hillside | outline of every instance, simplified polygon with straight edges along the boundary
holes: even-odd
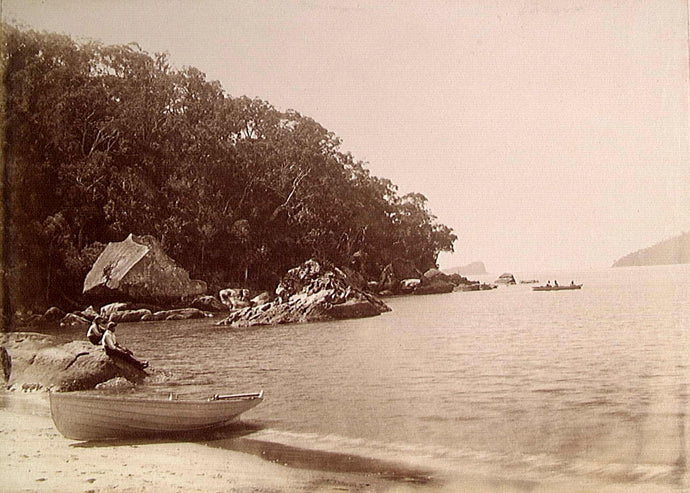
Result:
[[[690,230],[678,236],[660,242],[652,246],[629,254],[621,258],[614,263],[613,267],[654,265],[681,264],[690,263]]]
[[[367,279],[378,279],[382,270],[395,259],[407,260],[422,272],[436,266],[439,252],[452,250],[456,236],[448,226],[436,222],[424,195],[412,192],[400,195],[394,182],[372,175],[363,161],[340,149],[341,139],[313,119],[294,110],[281,111],[262,99],[228,95],[218,81],[210,81],[195,67],[173,68],[164,54],[150,55],[135,44],[108,46],[93,42],[80,42],[63,35],[22,30],[2,24],[5,181],[3,191],[5,238],[1,261],[12,307],[39,310],[68,301],[79,304],[84,278],[108,242],[120,242],[131,234],[155,237],[172,259],[195,279],[205,280],[212,291],[235,285],[272,290],[286,271],[312,257],[341,266],[356,266]]]

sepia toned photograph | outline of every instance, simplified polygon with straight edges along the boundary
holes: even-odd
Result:
[[[689,491],[690,298],[690,1],[669,0],[0,0],[0,121],[2,125],[0,344],[0,492],[481,493],[683,493]]]

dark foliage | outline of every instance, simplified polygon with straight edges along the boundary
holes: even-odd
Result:
[[[107,241],[120,241],[130,233],[158,237],[168,254],[193,275],[216,286],[239,284],[271,288],[282,273],[312,256],[345,266],[357,258],[365,274],[376,279],[382,267],[397,257],[413,261],[421,271],[434,266],[439,252],[451,250],[456,237],[448,227],[436,223],[420,193],[400,197],[391,181],[371,176],[363,163],[339,149],[341,140],[312,119],[291,110],[282,113],[263,100],[227,96],[218,82],[209,82],[197,68],[171,69],[165,54],[150,55],[135,45],[106,46],[96,43],[78,43],[66,36],[22,30],[3,24],[5,135],[4,139],[6,239],[3,259],[13,307],[40,308],[79,297],[84,276]]]

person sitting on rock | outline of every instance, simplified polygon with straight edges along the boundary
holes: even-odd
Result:
[[[93,345],[100,345],[104,334],[107,329],[100,324],[105,323],[105,319],[97,315],[93,320],[87,331],[87,337]]]
[[[109,322],[105,332],[102,337],[101,343],[107,355],[113,358],[118,358],[125,361],[142,370],[148,367],[149,365],[147,361],[140,361],[134,357],[132,351],[123,346],[118,343],[114,333],[117,324],[114,322]]]

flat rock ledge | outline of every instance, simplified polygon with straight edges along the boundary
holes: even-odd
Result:
[[[116,361],[107,356],[101,347],[93,345],[86,341],[73,341],[59,345],[53,337],[42,334],[27,332],[0,333],[0,346],[9,357],[9,372],[5,372],[5,387],[11,390],[38,390],[69,391],[93,389],[97,385],[119,377],[133,383],[141,382],[149,374],[122,361]]]
[[[241,327],[324,321],[375,316],[390,311],[389,307],[375,295],[354,287],[349,281],[347,275],[339,269],[325,266],[314,260],[309,260],[301,265],[290,270],[283,278],[276,289],[277,298],[273,301],[256,306],[251,306],[234,311],[226,318],[216,324]]]

